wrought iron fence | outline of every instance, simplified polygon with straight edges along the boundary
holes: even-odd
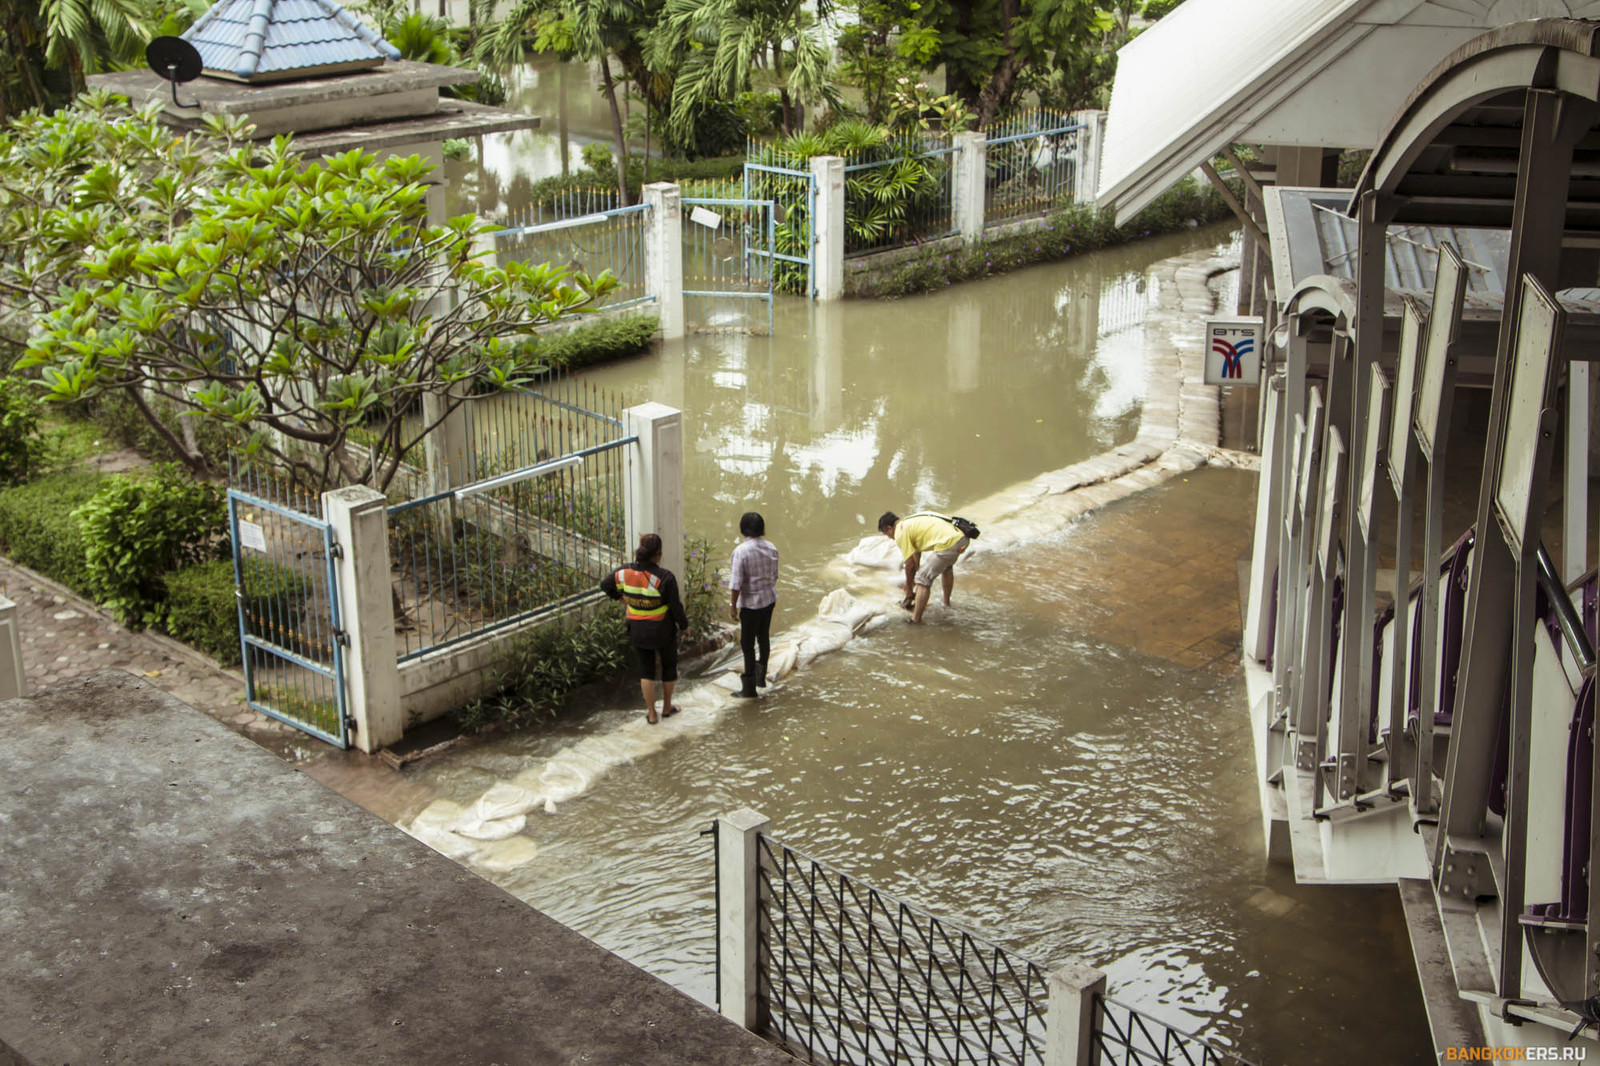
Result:
[[[856,1066],[872,1064],[1043,1063],[1047,974],[1037,966],[890,897],[763,834],[758,841],[758,995],[770,1036],[804,1061]]]
[[[1047,213],[1072,201],[1079,162],[1082,127],[1074,123],[1068,114],[1047,109],[1038,109],[983,126],[986,140],[985,225]]]
[[[550,198],[502,217],[503,228],[492,235],[498,262],[513,260],[531,263],[547,263],[595,275],[610,269],[620,284],[594,306],[617,309],[650,302],[645,287],[644,227],[648,208],[644,205],[621,206],[615,189],[574,188],[559,191]]]
[[[1253,1066],[1250,1062],[1231,1051],[1201,1037],[1183,1033],[1157,1020],[1106,997],[1096,995],[1091,1034],[1091,1061],[1098,1066]]]
[[[494,393],[468,402],[461,450],[448,457],[446,470],[431,473],[436,491],[389,507],[389,535],[401,662],[565,606],[594,594],[599,580],[625,556],[624,515],[627,470],[622,448],[633,439],[623,432],[621,398],[576,379],[552,377],[534,390]]]
[[[846,257],[861,255],[948,236],[954,233],[952,177],[955,149],[947,132],[922,131],[894,136],[880,145],[845,153]]]

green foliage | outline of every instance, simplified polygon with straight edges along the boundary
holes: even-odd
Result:
[[[707,636],[722,616],[726,600],[720,567],[714,562],[710,542],[702,538],[686,537],[684,545],[685,567],[680,579],[680,592],[689,622],[689,631],[697,639]]]
[[[172,402],[160,396],[147,400],[147,408],[173,432],[164,435],[124,390],[108,390],[76,404],[59,406],[87,420],[100,431],[103,437],[153,460],[184,461],[186,454],[180,418],[187,417],[194,437],[196,450],[213,470],[225,467],[229,454],[245,445],[246,435],[225,422],[184,416]]]
[[[164,576],[170,571],[223,555],[228,550],[226,505],[222,491],[215,485],[195,482],[173,466],[157,467],[149,478],[114,475],[95,496],[72,512],[81,525],[90,592],[124,624],[140,627],[162,621],[165,608]]]
[[[1038,228],[944,248],[929,249],[879,273],[858,275],[853,283],[851,296],[897,297],[941,289],[953,283],[999,274],[1036,263],[1053,261],[1135,239],[1176,231],[1193,222],[1208,222],[1230,217],[1231,212],[1216,192],[1188,180],[1159,197],[1127,224],[1118,228],[1112,212],[1073,206],[1054,213]]]
[[[473,703],[455,712],[458,722],[465,731],[480,732],[496,725],[518,729],[555,718],[573,691],[583,685],[616,677],[631,661],[626,626],[620,614],[606,611],[582,621],[561,620],[541,627],[514,642],[497,675],[503,687],[497,695]]]
[[[89,94],[65,112],[20,118],[0,144],[0,292],[35,324],[20,368],[36,368],[50,400],[69,403],[119,390],[136,403],[152,393],[182,415],[225,424],[245,439],[245,452],[269,454],[312,491],[347,482],[386,486],[420,440],[401,437],[397,420],[426,393],[441,396],[453,407],[475,379],[514,388],[540,371],[529,341],[537,328],[587,306],[616,286],[614,278],[519,262],[489,267],[479,250],[485,226],[469,215],[430,226],[427,207],[429,164],[415,156],[378,159],[359,150],[308,163],[284,136],[267,145],[241,144],[247,127],[207,115],[207,133],[176,136],[159,121],[159,104],[133,111],[111,94]],[[153,410],[143,415],[192,470],[205,474],[210,464]],[[354,452],[345,446],[351,429],[369,423],[375,410],[389,413],[377,450]],[[232,330],[242,320],[260,328]]]
[[[239,600],[236,596],[232,559],[218,559],[177,569],[165,577],[166,627],[171,635],[214,656],[225,665],[240,664],[240,643],[238,627]],[[243,603],[246,612],[264,618],[283,611],[283,617],[298,617],[310,587],[307,579],[293,569],[247,556],[243,563],[244,593]]]
[[[537,351],[542,361],[555,368],[572,369],[634,356],[648,350],[659,328],[659,316],[642,314],[635,315],[608,316],[577,326],[566,332],[541,338]]]
[[[0,550],[13,560],[56,580],[80,593],[92,594],[86,562],[86,551],[80,524],[72,512],[96,494],[107,479],[106,475],[93,472],[74,471],[40,477],[28,483],[0,491]]]
[[[444,158],[454,161],[463,161],[472,158],[472,145],[469,140],[457,138],[443,140],[441,150]]]
[[[24,482],[35,473],[44,455],[44,446],[40,431],[40,406],[35,392],[26,381],[10,377],[0,377],[0,486]]]

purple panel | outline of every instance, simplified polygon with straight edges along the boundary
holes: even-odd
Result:
[[[1466,594],[1469,576],[1468,567],[1475,535],[1470,528],[1454,545],[1449,556],[1450,563],[1442,612],[1443,646],[1440,667],[1440,709],[1435,714],[1435,724],[1446,725],[1451,724],[1461,656]]]
[[[1591,851],[1591,799],[1593,784],[1593,733],[1595,717],[1595,682],[1592,676],[1585,679],[1577,697],[1569,733],[1567,768],[1567,801],[1564,820],[1562,895],[1558,917],[1573,921],[1587,921],[1589,894],[1587,875]]]
[[[1493,766],[1488,786],[1487,807],[1499,816],[1504,817],[1507,807],[1506,787],[1508,770],[1512,672],[1508,669],[1505,676]]]

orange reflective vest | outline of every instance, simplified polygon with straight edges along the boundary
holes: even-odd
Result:
[[[661,593],[661,578],[648,572],[625,567],[616,571],[616,584],[626,605],[626,618],[630,621],[660,621],[668,615],[668,607]]]

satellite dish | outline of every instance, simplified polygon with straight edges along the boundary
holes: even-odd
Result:
[[[201,75],[203,68],[201,56],[192,44],[180,37],[172,36],[160,36],[151,40],[145,51],[145,57],[148,65],[157,75],[171,83],[173,104],[182,108],[200,108],[200,103],[185,104],[178,101],[176,90],[178,84],[193,81]]]

